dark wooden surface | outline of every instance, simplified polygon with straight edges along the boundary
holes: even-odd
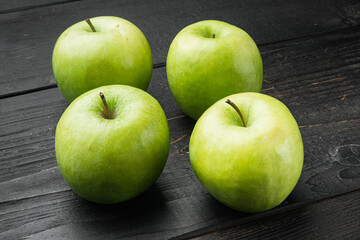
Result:
[[[258,44],[265,44],[336,30],[353,27],[360,23],[359,8],[359,0],[347,1],[323,1],[298,1],[280,0],[268,2],[263,0],[223,1],[210,1],[206,0],[196,1],[170,1],[166,0],[156,1],[140,1],[128,0],[124,1],[112,0],[105,1],[97,0],[87,1],[78,1],[35,8],[24,11],[17,11],[5,14],[0,14],[0,31],[1,35],[0,58],[0,98],[26,92],[30,90],[47,88],[55,86],[51,65],[52,49],[58,36],[69,26],[88,17],[107,15],[120,16],[131,21],[143,31],[148,40],[151,47],[155,66],[164,66],[168,49],[172,40],[181,29],[194,22],[207,19],[218,19],[234,24],[242,28],[250,34]]]
[[[16,3],[0,3],[0,239],[116,239],[123,238],[138,239],[233,238],[266,239],[358,239],[360,235],[359,221],[360,173],[360,5],[358,1],[177,1],[58,1],[20,1]],[[189,163],[188,144],[194,121],[185,116],[174,101],[167,84],[165,64],[168,47],[176,33],[188,24],[205,19],[219,19],[236,25],[247,31],[259,45],[264,64],[264,83],[262,92],[278,98],[287,105],[298,122],[303,137],[305,152],[304,168],[299,183],[285,202],[275,209],[260,214],[246,214],[234,211],[220,204],[205,191],[196,179]],[[54,135],[57,122],[68,104],[56,87],[51,70],[51,56],[53,46],[58,36],[70,25],[85,18],[99,15],[117,15],[132,21],[144,32],[151,46],[155,68],[148,92],[160,102],[168,118],[171,134],[171,147],[168,162],[162,175],[153,187],[139,197],[121,204],[106,206],[97,205],[81,199],[72,192],[62,179],[56,163],[54,148]]]
[[[264,218],[261,222],[252,222],[227,229],[220,230],[206,235],[199,236],[193,239],[285,239],[358,239],[360,235],[360,192],[356,191],[331,198],[324,199],[311,205],[305,205],[304,207]]]

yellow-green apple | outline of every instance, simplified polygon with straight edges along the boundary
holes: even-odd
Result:
[[[132,23],[124,19],[116,17],[105,16],[103,17],[97,17],[90,20],[82,21],[70,27],[61,34],[54,47],[52,61],[54,74],[57,84],[63,95],[70,103],[77,97],[90,90],[104,85],[123,84],[146,90],[149,84],[151,78],[153,65],[151,51],[148,43],[143,33]]]
[[[229,95],[241,92],[260,92],[262,86],[263,74],[262,59],[256,44],[246,32],[237,27],[224,22],[211,20],[194,23],[179,32],[171,44],[168,54],[166,66],[168,81],[171,91],[177,103],[184,112],[193,119],[198,119],[204,111],[218,100]]]
[[[302,138],[296,121],[286,106],[275,98],[259,93],[239,93],[227,97],[218,101],[205,112],[197,122],[191,136],[189,148],[191,164],[196,176],[202,184],[217,200],[234,209],[245,212],[259,212],[271,209],[283,202],[296,185],[302,170],[304,156]]]
[[[93,202],[105,204],[118,203],[133,198],[147,189],[154,183],[161,173],[167,160],[169,149],[169,130],[167,120],[163,110],[160,105],[154,98],[144,91],[130,86],[122,85],[110,85],[94,89],[80,96],[70,104],[60,119],[56,129],[55,144],[56,156],[59,168],[63,177],[70,187],[81,197]]]

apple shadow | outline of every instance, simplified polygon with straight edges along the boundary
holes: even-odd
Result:
[[[71,236],[77,239],[93,239],[104,238],[108,236],[124,237],[138,235],[142,235],[156,230],[156,226],[160,226],[163,222],[170,221],[169,216],[166,210],[165,197],[159,188],[156,183],[151,188],[138,196],[122,203],[116,204],[104,205],[98,204],[79,198],[79,205],[75,208],[72,209],[71,215],[75,216],[79,221],[66,225],[66,230]]]

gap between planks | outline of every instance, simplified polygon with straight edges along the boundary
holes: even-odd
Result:
[[[256,45],[259,47],[282,43],[289,42],[297,40],[313,38],[324,36],[330,34],[338,33],[351,30],[351,29],[355,29],[360,28],[360,25],[357,25],[349,27],[333,31],[322,32],[318,33],[310,34],[294,38],[290,38],[285,40],[275,41],[267,43],[260,44]],[[57,86],[57,84],[49,84],[51,85],[47,85],[35,88],[8,93],[0,95],[0,99],[2,99],[19,96],[22,95],[40,91],[58,87]],[[162,67],[166,67],[166,62],[161,62],[159,63],[153,64],[153,69],[162,68]],[[332,81],[344,79],[345,78],[335,78],[328,81]],[[313,83],[313,85],[320,84],[326,82],[326,81],[322,82]],[[262,91],[266,91],[274,88],[272,87],[266,89],[262,89]],[[82,1],[80,0],[71,0],[68,2],[73,1]],[[267,80],[263,78],[263,81],[267,82]],[[1,15],[1,10],[0,13]]]
[[[338,197],[360,191],[360,188],[356,188],[348,191],[345,191],[324,197],[319,198],[301,202],[287,205],[283,207],[279,207],[262,213],[252,215],[243,219],[236,219],[232,221],[222,224],[217,223],[216,228],[209,230],[209,227],[207,227],[192,231],[169,239],[173,240],[177,240],[192,239],[196,238],[213,233],[224,230],[229,229],[238,225],[242,225],[257,221],[262,219],[301,208],[312,205],[332,199]]]
[[[5,14],[15,12],[24,11],[39,8],[45,7],[62,4],[75,2],[82,1],[80,0],[59,0],[61,1],[57,1],[50,3],[46,3],[29,6],[20,7],[11,9],[4,10],[0,10],[0,14]]]
[[[12,97],[16,97],[22,95],[28,94],[45,90],[55,88],[57,88],[57,84],[55,83],[53,84],[51,84],[43,86],[36,88],[35,88],[24,90],[13,92],[8,93],[0,95],[0,99],[3,99]],[[160,63],[156,64],[153,65],[153,69],[164,67],[166,66],[166,65],[165,61],[164,63]]]
[[[50,192],[44,194],[34,195],[29,196],[21,198],[17,198],[4,201],[0,201],[0,205],[4,203],[10,203],[8,202],[18,201],[31,198],[33,197],[44,196],[48,194],[56,193],[61,192],[69,191],[72,189],[69,189],[71,188],[63,190]],[[360,118],[358,119],[344,120],[342,121],[332,122],[320,124],[308,125],[299,126],[299,128],[309,128],[316,127],[329,124],[339,124],[347,122],[356,121],[360,120]],[[317,202],[323,200],[321,199],[325,199],[335,197],[339,195],[338,193],[334,193],[336,194],[334,195],[331,194],[326,196],[320,197],[316,199],[312,199],[308,200],[308,202],[312,202],[313,201]],[[185,139],[191,135],[192,134],[185,134],[180,137],[170,142],[171,145],[181,141]],[[179,152],[181,152],[185,149],[189,147],[189,144],[186,144],[185,146],[169,155],[169,158],[177,154],[183,154]],[[186,117],[186,115],[182,115],[168,119],[168,121],[179,119]],[[41,170],[41,172],[44,172],[55,169],[58,169],[58,166],[53,166],[53,167]],[[355,191],[360,190],[360,188],[354,190],[352,189],[341,192],[340,194],[344,194],[346,193]],[[13,179],[11,180],[18,180],[22,178],[24,176]],[[303,202],[298,202],[300,203],[296,203],[296,204],[300,204]],[[190,152],[186,152],[187,155]]]

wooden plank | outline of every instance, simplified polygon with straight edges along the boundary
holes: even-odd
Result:
[[[355,119],[359,117],[360,107],[358,102],[352,98],[359,93],[356,90],[358,84],[359,44],[357,40],[360,36],[360,31],[349,30],[321,38],[295,41],[262,47],[261,51],[264,59],[265,71],[264,93],[273,95],[287,104],[292,112],[300,111],[296,118],[301,125],[310,125],[340,121],[347,119]],[[23,98],[17,98],[5,99],[0,102],[2,112],[6,112],[2,118],[2,131],[5,136],[14,136],[7,131],[28,126],[25,130],[36,129],[44,124],[39,120],[43,120],[46,115],[50,121],[48,128],[49,134],[54,132],[55,125],[66,105],[66,101],[57,93],[57,89],[53,90],[30,94],[31,99],[24,102]],[[149,90],[151,94],[161,102],[169,118],[182,114],[173,100],[166,81],[166,73],[164,69],[156,69]],[[28,152],[23,150],[16,155],[8,155],[9,162],[15,164],[14,159],[30,158]],[[5,139],[4,146],[15,146],[23,144],[30,139],[22,137],[13,144],[11,139]],[[332,106],[325,103],[319,106],[319,101],[325,98],[329,101],[338,102],[339,106]],[[55,156],[48,152],[44,155],[36,156],[37,159],[49,159]],[[10,171],[9,176],[21,176],[21,172],[16,175]],[[316,112],[309,112],[308,106],[314,108]],[[17,114],[7,117],[11,111]],[[44,143],[49,144],[49,140],[45,138]],[[15,153],[11,149],[5,153]],[[36,107],[33,106],[34,101],[38,102]],[[29,109],[29,112],[23,113],[24,109]],[[49,148],[50,145],[46,145],[41,148]],[[20,121],[21,116],[28,116]],[[35,138],[39,141],[36,135],[31,135]],[[45,135],[42,131],[39,135]],[[30,147],[29,152],[34,150]],[[7,179],[5,175],[0,176]],[[36,96],[41,93],[43,96]],[[11,106],[9,110],[6,106]],[[38,154],[43,154],[40,150]],[[35,141],[31,138],[30,142]],[[305,114],[301,113],[305,110]],[[23,128],[20,132],[24,132]]]
[[[278,0],[274,1],[252,0],[238,1],[234,0],[225,2],[217,1],[165,1],[135,1],[125,0],[120,2],[116,0],[104,1],[93,0],[84,2],[74,2],[0,15],[0,30],[1,34],[0,47],[0,97],[11,96],[19,92],[46,86],[55,86],[55,81],[53,77],[51,63],[52,50],[56,40],[63,31],[71,25],[86,18],[102,15],[111,15],[120,16],[136,24],[144,33],[148,40],[151,47],[155,66],[164,66],[168,49],[172,40],[179,31],[186,26],[199,20],[214,19],[225,21],[238,26],[247,31],[258,44],[281,41],[294,38],[352,27],[359,24],[360,18],[359,13],[360,3],[356,0],[345,0],[330,2],[324,0],[318,1],[296,1]]]
[[[322,201],[297,209],[261,219],[261,221],[256,221],[222,230],[217,230],[213,233],[197,237],[193,236],[186,239],[265,239],[358,239],[360,235],[360,222],[357,220],[360,219],[360,190],[342,195]]]
[[[0,185],[1,192],[7,197],[2,197],[0,205],[0,238],[5,239],[10,238],[33,237],[33,239],[58,239],[62,237],[88,239],[96,239],[103,236],[115,238],[139,237],[144,238],[168,238],[209,226],[213,227],[224,224],[235,219],[244,221],[251,220],[250,215],[233,211],[214,200],[199,184],[192,173],[186,152],[188,138],[172,148],[168,163],[162,175],[155,185],[149,191],[135,199],[122,204],[110,206],[102,206],[90,203],[77,197],[64,183],[57,168],[45,169],[38,173],[8,181]],[[325,169],[316,168],[312,171],[313,178],[317,178],[317,182],[308,181],[302,177],[300,182],[292,194],[283,205],[275,209],[273,214],[281,212],[283,207],[298,203],[299,198],[304,201],[304,197],[325,196],[324,191],[332,192],[340,188],[348,190],[359,185],[359,174],[358,163],[352,163],[360,158],[349,150],[347,155],[340,154],[338,160],[329,160]],[[332,134],[332,128],[342,132],[349,128],[348,136],[359,128],[359,121],[356,126],[336,124],[331,124],[325,127],[317,127],[319,132],[328,132]],[[311,154],[322,154],[317,149],[306,147],[306,151]],[[333,178],[339,173],[352,171],[342,179]],[[329,140],[329,136],[320,135],[324,140]],[[304,168],[304,174],[312,170]],[[318,157],[326,160],[326,155]],[[313,160],[307,157],[306,162]],[[303,139],[308,142],[309,137]],[[307,135],[303,130],[302,135]],[[356,142],[360,141],[357,136]],[[337,186],[332,189],[333,184]]]
[[[64,183],[56,166],[54,150],[54,134],[56,123],[67,104],[56,88],[0,100],[0,193],[0,239],[30,237],[37,239],[57,239],[62,237],[90,239],[103,238],[169,238],[210,226],[220,225],[239,219],[243,221],[251,220],[253,215],[244,214],[232,210],[215,201],[202,187],[197,181],[191,169],[188,157],[188,143],[194,121],[184,116],[172,98],[167,85],[165,68],[155,69],[149,92],[159,100],[169,119],[172,141],[168,162],[163,173],[157,182],[150,190],[133,200],[113,206],[99,206],[78,198]],[[277,97],[290,108],[298,122],[303,136],[305,151],[305,162],[301,179],[293,192],[283,205],[273,210],[276,213],[287,207],[315,199],[322,198],[341,192],[359,188],[360,184],[359,166],[360,136],[356,133],[360,127],[359,60],[360,44],[357,40],[360,34],[360,29],[356,28],[319,37],[296,40],[263,46],[261,50],[264,59],[265,73],[264,93]],[[254,215],[260,218],[265,215]]]
[[[12,12],[30,10],[28,9],[39,8],[58,4],[62,4],[70,2],[79,1],[79,0],[29,0],[18,0],[14,1],[1,1],[0,4],[0,14],[4,14]]]

